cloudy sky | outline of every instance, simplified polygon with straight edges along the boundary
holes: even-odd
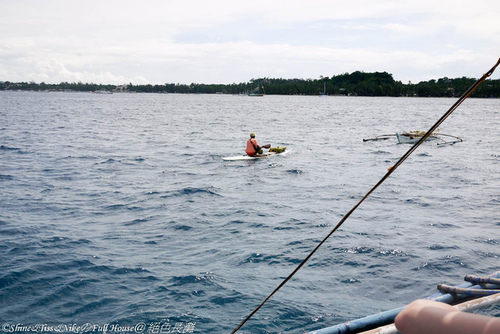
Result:
[[[241,1],[237,0],[133,0],[0,0],[0,81],[74,82],[154,84],[173,83],[237,83],[260,77],[313,79],[357,71],[386,71],[404,83],[447,77],[478,77],[491,68],[500,56],[500,0],[379,0],[264,0]],[[496,72],[492,78],[500,78]]]

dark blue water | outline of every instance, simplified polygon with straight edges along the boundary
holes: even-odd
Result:
[[[37,326],[46,332],[143,332],[228,333],[284,279],[349,210],[410,147],[393,141],[363,142],[363,138],[406,130],[426,130],[454,103],[453,99],[318,97],[116,94],[0,92],[0,321],[4,332],[21,332],[20,326]],[[440,146],[426,142],[347,221],[295,277],[242,328],[242,333],[302,333],[399,306],[433,293],[438,283],[459,284],[465,274],[489,274],[499,269],[500,208],[500,100],[469,99],[441,126],[441,132],[463,137],[463,143]],[[261,144],[287,145],[288,154],[257,161],[223,162],[221,157],[241,154],[250,131],[255,131]],[[498,307],[487,311],[499,315]]]

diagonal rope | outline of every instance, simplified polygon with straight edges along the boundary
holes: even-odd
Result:
[[[399,167],[424,141],[457,109],[459,105],[473,93],[495,70],[500,63],[500,58],[495,65],[469,88],[455,103],[420,139],[420,140],[411,147],[382,178],[376,185],[372,187],[360,201],[346,214],[328,234],[307,256],[293,271],[286,279],[282,281],[274,291],[237,326],[231,333],[232,334],[236,333],[268,300],[290,280],[329,238],[349,217],[365,200],[369,195],[373,192]]]

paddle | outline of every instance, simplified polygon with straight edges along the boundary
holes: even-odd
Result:
[[[271,144],[267,144],[267,145],[261,147],[264,148],[269,149],[271,146]]]

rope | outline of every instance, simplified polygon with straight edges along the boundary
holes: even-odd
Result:
[[[328,234],[307,256],[293,271],[286,279],[281,282],[275,290],[264,299],[264,301],[249,314],[231,333],[232,334],[236,333],[263,305],[295,275],[303,266],[330,237],[334,233],[365,200],[373,192],[411,155],[442,123],[446,120],[461,103],[471,95],[473,91],[483,83],[494,71],[500,63],[500,58],[495,65],[469,88],[449,110],[422,136],[418,142],[414,144],[382,178],[373,188],[369,190],[365,196],[346,214]]]

